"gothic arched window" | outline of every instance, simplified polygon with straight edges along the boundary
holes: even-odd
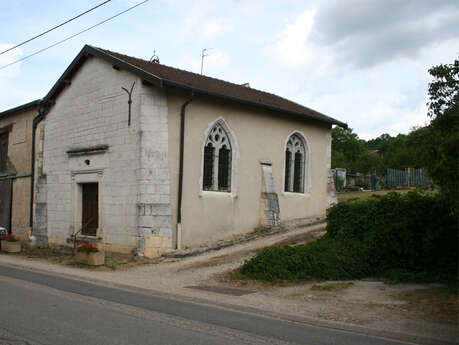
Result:
[[[227,132],[218,121],[212,128],[207,136],[204,148],[203,171],[203,190],[212,191],[218,191],[231,192],[231,177],[232,155],[232,149],[230,139]]]
[[[285,172],[284,191],[288,192],[303,193],[304,191],[307,156],[306,145],[304,140],[300,135],[295,133],[290,136],[287,142],[285,154]]]

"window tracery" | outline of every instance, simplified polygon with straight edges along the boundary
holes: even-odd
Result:
[[[294,133],[290,137],[287,142],[285,154],[285,172],[284,191],[289,192],[302,193],[304,192],[305,178],[305,167],[307,159],[306,154],[307,154],[305,142],[299,134]]]
[[[230,139],[228,134],[221,124],[217,122],[212,128],[207,136],[204,148],[203,185],[203,190],[214,191],[218,191],[231,192],[231,177],[232,155],[232,149]]]

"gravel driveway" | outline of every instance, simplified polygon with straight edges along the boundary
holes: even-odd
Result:
[[[444,288],[440,285],[432,284],[428,285],[406,284],[388,285],[380,281],[370,280],[339,282],[311,282],[299,285],[278,287],[254,282],[242,282],[229,279],[229,272],[238,267],[259,249],[276,244],[302,244],[316,239],[324,234],[324,224],[317,224],[304,228],[300,228],[215,251],[211,251],[198,256],[179,259],[169,259],[157,264],[140,265],[126,270],[108,271],[94,271],[56,264],[41,260],[1,254],[0,264],[12,264],[92,281],[100,282],[107,285],[120,285],[149,290],[159,293],[176,295],[189,300],[222,305],[258,313],[277,316],[293,320],[346,329],[347,326],[359,331],[372,330],[383,335],[408,335],[433,338],[453,342],[458,339],[457,316],[458,307],[457,295],[438,300]],[[406,340],[415,339],[408,336]]]

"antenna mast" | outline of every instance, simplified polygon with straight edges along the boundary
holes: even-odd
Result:
[[[204,58],[210,55],[211,54],[207,54],[205,53],[214,48],[204,48],[203,50],[202,48],[201,63],[201,76],[203,73],[203,64]]]

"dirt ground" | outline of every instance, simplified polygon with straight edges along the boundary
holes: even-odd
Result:
[[[391,192],[395,192],[403,194],[413,190],[414,189],[395,189],[393,190],[386,190],[368,191],[350,192],[346,192],[338,193],[338,200],[339,202],[344,201],[351,199],[357,198],[360,199],[368,199],[370,196],[375,195],[385,195]]]
[[[124,269],[89,270],[39,259],[0,254],[0,264],[14,264],[48,271],[58,274],[70,275],[82,279],[116,285],[119,284],[181,296],[187,299],[234,306],[241,309],[250,308],[256,312],[296,319],[313,320],[351,325],[380,331],[393,332],[438,339],[455,343],[458,338],[458,292],[440,284],[402,284],[390,285],[381,281],[368,279],[355,281],[333,282],[308,282],[298,285],[276,286],[250,281],[237,281],[231,279],[231,272],[252,256],[258,250],[264,247],[277,244],[303,244],[314,240],[324,234],[324,224],[319,224],[298,229],[200,255],[181,259],[168,259],[158,263],[147,262],[135,265],[126,265]]]

